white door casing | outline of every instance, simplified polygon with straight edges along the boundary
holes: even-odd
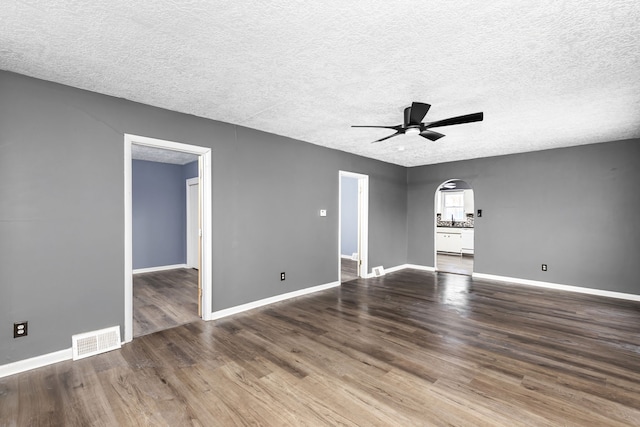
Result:
[[[201,228],[202,236],[202,263],[200,272],[202,284],[202,292],[201,303],[203,320],[212,320],[212,232],[211,228],[212,192],[211,148],[209,148],[129,134],[124,134],[124,254],[124,342],[130,342],[133,338],[133,308],[132,253],[132,155],[131,148],[133,144],[149,146],[199,155],[200,191],[202,195],[201,212],[202,224]]]
[[[344,171],[339,171],[339,206],[338,219],[339,223],[338,232],[338,277],[341,278],[341,239],[342,229],[341,218],[342,182],[341,177],[347,177],[356,178],[358,181],[358,250],[357,271],[359,276],[365,278],[369,277],[368,268],[368,232],[369,184],[369,176],[362,174]]]

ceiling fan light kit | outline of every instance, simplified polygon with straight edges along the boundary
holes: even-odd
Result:
[[[394,126],[356,125],[352,125],[352,127],[381,128],[395,130],[394,134],[384,137],[372,142],[380,142],[385,140],[402,134],[409,135],[419,135],[434,142],[446,135],[430,130],[430,128],[440,127],[468,123],[479,121],[483,121],[483,112],[474,113],[431,122],[422,122],[428,111],[431,105],[414,101],[410,107],[405,108],[404,113],[404,120],[403,124]]]
[[[405,134],[406,135],[419,135],[421,131],[419,127],[410,127],[406,129]]]

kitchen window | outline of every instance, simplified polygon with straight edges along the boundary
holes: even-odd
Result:
[[[455,192],[443,192],[443,212],[441,220],[444,221],[465,221],[466,219],[465,211],[464,206],[464,191],[457,191]]]

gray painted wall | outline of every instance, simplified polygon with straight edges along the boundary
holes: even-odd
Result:
[[[71,347],[72,334],[124,324],[124,134],[129,133],[212,148],[213,244],[213,310],[219,310],[256,300],[338,280],[338,197],[339,169],[370,175],[370,265],[394,266],[407,262],[407,193],[405,168],[254,130],[174,112],[0,71],[0,312],[0,365]],[[29,337],[12,339],[12,322],[19,320],[29,320]],[[318,209],[328,209],[328,217],[319,217]],[[287,272],[287,281],[279,281],[280,271]]]
[[[186,166],[164,163],[136,160],[132,161],[132,233],[133,269],[182,264],[186,263],[186,187],[184,175]]]
[[[341,255],[346,255],[350,256],[358,251],[357,247],[358,227],[358,179],[344,176],[340,178],[341,180],[341,234]]]
[[[635,187],[640,181],[640,139],[614,142],[441,164],[408,169],[408,263],[434,266],[433,239],[434,194],[438,186],[447,179],[458,178],[467,181],[474,190],[475,208],[483,210],[483,216],[475,219],[475,272],[636,294],[640,294],[637,266],[640,255],[640,227],[636,224],[640,209],[640,191]],[[548,272],[541,272],[541,263],[548,263]]]
[[[404,168],[254,130],[156,108],[0,71],[0,304],[0,365],[70,347],[72,334],[124,323],[124,132],[213,148],[213,310],[219,310],[256,300],[338,280],[338,197],[339,169],[370,175],[369,265],[397,266],[406,263],[433,265],[433,202],[437,186],[449,178],[463,179],[473,186],[476,209],[483,209],[484,216],[475,220],[476,272],[640,294],[635,268],[640,257],[640,229],[636,224],[640,194],[632,184],[640,182],[640,140],[633,140],[411,168]],[[12,339],[12,322],[29,320],[29,337]],[[542,262],[549,264],[548,273],[539,271]],[[327,209],[328,217],[319,217],[318,209]],[[287,281],[279,281],[280,271],[287,272]]]

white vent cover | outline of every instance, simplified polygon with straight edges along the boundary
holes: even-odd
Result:
[[[74,335],[72,337],[72,346],[73,360],[81,359],[90,356],[120,348],[121,347],[120,332],[120,328],[117,326],[112,327],[90,332]]]
[[[373,272],[375,277],[379,277],[385,275],[385,272],[383,266],[373,267]]]

